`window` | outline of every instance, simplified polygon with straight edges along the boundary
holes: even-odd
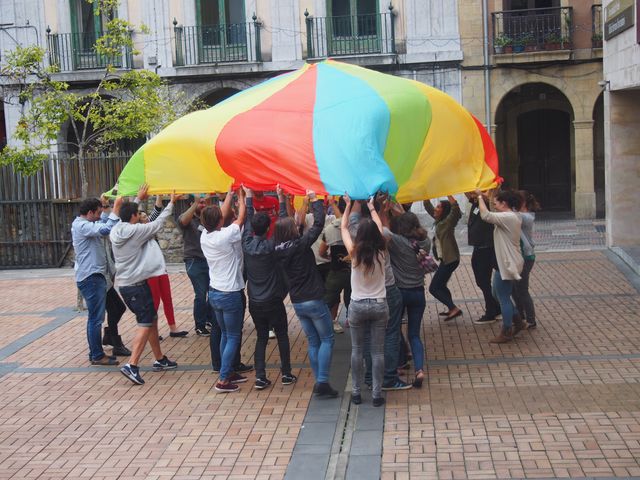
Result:
[[[98,7],[97,1],[89,3],[85,0],[70,0],[70,4],[72,31],[75,34],[77,46],[83,50],[91,50],[96,41],[102,34],[106,27],[109,18],[103,15],[99,16],[95,14]]]
[[[202,30],[202,44],[206,46],[219,46],[223,44],[241,44],[245,43],[245,23],[244,0],[196,0],[197,4],[196,9],[198,17],[198,23]]]
[[[332,18],[333,33],[335,37],[350,37],[355,36],[360,37],[377,35],[378,29],[377,6],[377,0],[329,0],[328,5],[329,14]]]

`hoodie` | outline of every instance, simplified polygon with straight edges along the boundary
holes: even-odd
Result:
[[[162,229],[167,217],[173,212],[173,204],[169,203],[156,220],[145,224],[139,223],[133,224],[126,222],[120,222],[112,229],[110,235],[116,267],[116,280],[119,287],[128,286],[145,281],[149,278],[161,275],[166,273],[166,267],[163,254],[154,236]]]

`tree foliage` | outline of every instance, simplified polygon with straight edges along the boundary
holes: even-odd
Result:
[[[119,140],[144,137],[159,130],[186,112],[187,101],[183,93],[173,93],[158,75],[148,70],[119,71],[109,61],[101,70],[100,77],[91,89],[81,94],[71,91],[68,83],[56,79],[57,67],[44,65],[45,49],[31,45],[17,48],[7,54],[1,73],[5,77],[3,97],[5,102],[20,104],[20,115],[14,135],[16,145],[5,147],[0,154],[0,164],[12,164],[17,172],[28,175],[38,172],[52,146],[66,143],[74,146],[80,160],[83,194],[87,192],[87,181],[84,175],[84,157],[88,152],[112,147]],[[96,54],[105,59],[117,60],[126,48],[134,52],[131,34],[132,24],[116,17],[119,0],[84,0],[90,3],[97,3],[94,13],[110,19],[105,23],[104,34],[97,39],[94,46]],[[61,130],[67,124],[73,130],[75,141],[58,142]]]

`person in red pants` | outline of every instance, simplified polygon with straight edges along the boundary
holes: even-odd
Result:
[[[153,277],[146,279],[152,294],[155,310],[157,311],[161,301],[162,301],[164,313],[170,330],[170,337],[183,337],[187,335],[188,331],[179,331],[176,325],[173,305],[171,291],[171,287],[168,272],[162,275]],[[157,195],[154,210],[148,215],[144,212],[140,211],[140,223],[146,223],[155,220],[163,210],[162,195]]]

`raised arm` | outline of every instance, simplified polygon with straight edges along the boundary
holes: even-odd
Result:
[[[253,192],[251,189],[245,188],[246,200],[245,198],[246,208],[246,218],[244,224],[243,239],[249,238],[253,233],[251,222],[255,212],[253,204]]]
[[[353,250],[354,246],[349,230],[349,218],[351,213],[352,203],[349,195],[345,193],[344,198],[346,205],[345,210],[342,216],[341,223],[341,235],[344,245],[347,250],[349,255],[352,255]]]
[[[314,220],[313,224],[305,234],[301,238],[301,243],[305,246],[310,247],[317,239],[323,231],[325,218],[323,202],[317,199],[314,191],[308,191],[307,194],[311,203]]]
[[[278,198],[279,204],[279,217],[282,218],[289,216],[289,209],[288,200],[286,195],[278,183],[276,190]]]
[[[247,210],[247,206],[245,200],[246,194],[242,186],[237,191],[239,207],[238,215],[237,219],[232,223],[234,223],[241,227],[245,221]],[[228,195],[229,198],[233,195]],[[225,198],[225,203],[227,200]]]
[[[161,195],[157,195],[156,200],[154,206],[154,210],[148,215],[149,221],[153,221],[156,220],[163,209],[164,208],[163,203],[163,196]]]
[[[229,190],[229,191],[226,195],[222,204],[220,207],[223,218],[226,220],[232,213],[233,190]],[[242,222],[239,224],[242,225]],[[242,203],[244,204],[244,200]],[[242,190],[242,188],[239,189]]]
[[[136,224],[136,234],[140,240],[149,240],[162,229],[167,218],[172,214],[176,196],[173,192],[170,198],[170,201],[166,208],[160,213],[156,219],[145,224],[140,223]]]
[[[382,234],[383,229],[383,225],[380,217],[377,212],[375,208],[375,203],[374,196],[372,196],[368,202],[367,205],[369,209],[371,216],[372,220],[375,222],[379,229]]]
[[[198,203],[194,200],[189,207],[184,213],[180,215],[179,220],[179,222],[183,227],[187,227],[189,225],[195,214],[196,209],[198,205]]]
[[[434,214],[434,208],[432,203],[431,200],[424,200],[423,202],[423,206],[428,214],[433,218],[435,219]]]

